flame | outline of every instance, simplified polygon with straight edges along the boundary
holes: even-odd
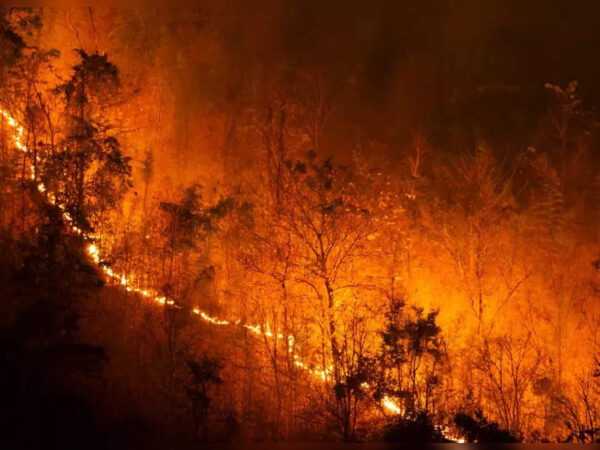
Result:
[[[441,431],[442,435],[448,440],[461,444],[465,443],[466,441],[465,439],[455,434],[446,426]]]
[[[211,323],[215,325],[229,325],[230,323],[229,321],[225,320],[220,320],[216,318],[212,317],[205,313],[201,311],[199,313],[203,320],[207,322]]]
[[[382,404],[385,409],[394,414],[401,414],[402,410],[394,400],[387,396],[385,396],[382,400]]]
[[[95,263],[99,263],[100,260],[98,247],[94,244],[90,244],[87,249],[88,254],[91,256]]]
[[[66,211],[66,207],[62,204],[58,203],[55,194],[48,192],[46,186],[40,182],[37,186],[38,191],[45,195],[50,203],[57,206],[62,212],[63,218],[73,232],[82,236],[87,240],[91,241],[87,248],[87,253],[97,266],[107,277],[124,286],[127,292],[134,293],[160,304],[180,308],[173,300],[160,295],[149,288],[133,287],[131,281],[126,275],[114,272],[111,268],[100,265],[101,259],[100,251],[94,241],[100,239],[97,235],[85,233],[73,223],[73,217]],[[286,339],[290,350],[294,347],[295,339],[293,335],[285,336],[278,331],[273,333],[269,324],[259,325],[245,324],[239,318],[233,322],[211,316],[196,306],[190,311],[194,314],[198,315],[204,322],[219,326],[226,326],[231,325],[240,326],[258,335],[264,335],[272,339]],[[29,149],[23,142],[24,130],[11,115],[8,111],[0,108],[0,113],[14,130],[13,140],[14,146],[27,155],[31,155]],[[328,381],[333,370],[332,366],[325,368],[313,368],[302,360],[297,352],[291,352],[295,366],[304,370],[324,382]],[[399,405],[387,395],[382,400],[382,405],[388,412],[399,415],[402,411]],[[442,432],[447,439],[459,443],[464,443],[464,439],[452,436],[445,428]],[[31,180],[36,180],[36,168],[32,163],[29,167]],[[363,383],[363,388],[370,390],[371,386],[367,383]],[[39,156],[35,160],[40,161]],[[149,239],[148,235],[144,238]]]
[[[110,279],[123,286],[127,292],[138,294],[159,304],[182,308],[173,301],[148,288],[142,287],[134,287],[131,277],[115,272],[109,267],[102,266],[99,247],[93,242],[100,238],[96,235],[85,233],[73,223],[74,219],[66,210],[65,205],[58,203],[55,194],[48,191],[45,185],[41,182],[36,185],[39,192],[45,194],[50,203],[57,206],[62,212],[63,218],[73,232],[92,242],[87,247],[87,253],[102,272]],[[286,339],[288,343],[288,348],[293,349],[295,341],[294,335],[285,336],[280,332],[271,330],[270,324],[266,323],[264,325],[244,323],[240,320],[231,321],[211,316],[197,307],[193,307],[192,313],[199,316],[204,322],[219,326],[235,325],[240,326],[257,335],[264,335],[272,339]],[[31,155],[29,149],[23,142],[24,130],[8,111],[0,108],[0,113],[15,132],[12,138],[15,147],[27,155]],[[329,378],[331,368],[313,369],[301,361],[298,353],[293,353],[294,364],[324,381]],[[30,163],[30,178],[35,181],[36,167]],[[151,238],[147,234],[146,239]],[[36,160],[41,160],[38,156]]]

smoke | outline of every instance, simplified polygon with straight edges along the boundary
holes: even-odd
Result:
[[[261,107],[270,90],[285,91],[287,95],[307,96],[295,88],[301,80],[319,80],[334,113],[325,132],[326,153],[347,154],[355,148],[374,142],[385,143],[391,156],[400,158],[416,133],[426,135],[433,144],[448,142],[460,127],[466,135],[478,132],[523,139],[529,132],[526,128],[544,112],[543,83],[551,82],[563,85],[574,78],[580,81],[582,97],[592,104],[600,98],[595,82],[600,76],[600,62],[589,50],[600,45],[600,35],[594,22],[599,7],[590,0],[569,8],[566,2],[468,1],[449,2],[438,1],[402,2],[383,0],[368,1],[262,1],[226,0],[167,8],[156,5],[136,6],[129,9],[110,7],[45,9],[46,45],[64,49],[80,47],[107,52],[120,67],[124,79],[143,96],[142,104],[153,106],[131,128],[144,130],[141,147],[154,147],[164,155],[164,163],[184,172],[191,167],[211,166],[212,156],[229,144],[228,127],[237,127],[236,117],[247,107]],[[515,124],[514,115],[526,116],[527,120]]]

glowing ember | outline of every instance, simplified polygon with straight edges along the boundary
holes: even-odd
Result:
[[[394,414],[400,414],[402,411],[398,405],[392,399],[387,396],[385,396],[382,400],[382,404],[386,410]]]

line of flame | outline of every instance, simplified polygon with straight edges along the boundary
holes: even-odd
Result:
[[[65,209],[64,205],[58,203],[54,194],[48,191],[44,183],[38,182],[37,187],[39,192],[46,195],[49,202],[61,209],[63,218],[73,232],[82,236],[87,240],[91,241],[87,247],[87,252],[99,269],[108,277],[124,287],[127,292],[134,293],[162,305],[167,305],[177,308],[181,308],[175,301],[159,294],[155,291],[147,288],[133,287],[126,276],[113,271],[110,267],[106,267],[100,264],[101,260],[99,248],[94,242],[99,238],[95,235],[86,233],[74,224],[73,218]],[[283,333],[273,333],[268,323],[264,325],[255,325],[242,323],[241,320],[231,321],[211,316],[196,306],[192,308],[191,312],[207,323],[219,326],[227,326],[231,325],[240,326],[257,335],[264,335],[271,338],[284,339]],[[287,335],[288,347],[292,355],[294,365],[304,370],[323,381],[329,380],[333,369],[332,365],[326,368],[312,368],[310,364],[305,363],[294,349],[295,339],[293,335]],[[15,131],[12,139],[15,147],[27,155],[31,155],[29,149],[23,142],[24,128],[5,110],[0,108],[0,113]],[[401,414],[402,410],[398,403],[386,395],[381,403],[385,410],[396,415]],[[442,432],[446,438],[458,443],[464,443],[463,439],[450,436],[449,431],[445,428]],[[36,168],[35,164],[30,164],[31,180],[36,180]],[[40,161],[39,155],[35,160]],[[369,389],[369,385],[364,386]]]

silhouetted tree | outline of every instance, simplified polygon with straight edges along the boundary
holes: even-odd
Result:
[[[1,443],[19,448],[73,448],[101,446],[102,440],[91,398],[92,392],[101,390],[102,366],[106,359],[103,348],[85,342],[79,331],[80,318],[85,309],[84,304],[97,295],[102,283],[87,257],[81,239],[65,233],[59,209],[53,207],[42,207],[45,217],[36,236],[24,236],[12,243],[12,252],[3,254],[0,263],[0,295],[2,299],[3,325],[0,331],[0,391],[4,405],[0,415]]]
[[[189,404],[189,410],[194,423],[194,428],[197,435],[202,441],[208,439],[208,413],[211,406],[211,401],[210,392],[211,388],[221,384],[220,372],[223,368],[223,364],[220,359],[204,355],[199,360],[189,359],[186,362],[189,374],[186,390]]]
[[[443,436],[439,428],[434,425],[432,417],[423,411],[418,413],[414,418],[409,419],[398,416],[391,419],[391,423],[387,425],[385,432],[384,438],[386,442],[395,443],[432,443],[449,442]]]
[[[466,438],[467,442],[488,443],[515,443],[520,441],[508,431],[500,428],[497,422],[489,422],[483,415],[481,411],[476,411],[474,417],[464,413],[457,413],[454,418],[454,423],[459,427]]]
[[[65,106],[65,119],[66,125],[63,138],[57,147],[57,151],[50,157],[44,170],[44,179],[48,187],[56,196],[58,203],[63,204],[82,229],[90,228],[91,223],[97,223],[102,213],[115,206],[123,194],[130,186],[131,167],[129,163],[130,158],[123,155],[112,122],[110,111],[119,101],[119,75],[118,68],[108,60],[107,56],[96,53],[88,54],[82,50],[77,50],[80,62],[74,66],[71,78],[56,90],[63,95]]]
[[[412,306],[411,311],[405,311],[405,301],[395,298],[390,300],[386,316],[385,330],[381,333],[382,343],[379,353],[380,372],[378,387],[378,396],[387,395],[398,400],[402,407],[402,417],[414,420],[421,415],[421,420],[433,411],[435,389],[440,386],[445,353],[441,331],[436,322],[437,310],[424,315],[423,309]]]

